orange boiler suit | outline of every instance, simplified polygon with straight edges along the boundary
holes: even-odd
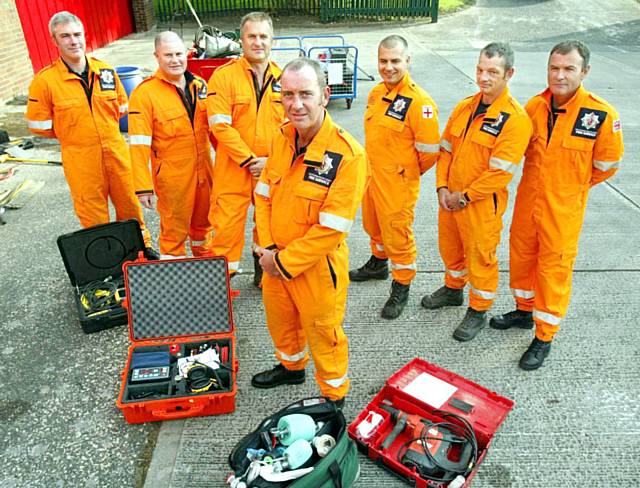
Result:
[[[533,312],[537,338],[548,343],[552,340],[569,305],[573,266],[577,255],[579,238],[590,188],[612,176],[617,170],[624,152],[621,125],[618,113],[609,103],[580,86],[575,95],[564,105],[552,110],[550,93],[548,89],[531,99],[525,107],[533,123],[533,136],[526,153],[523,174],[518,188],[510,233],[510,284],[518,309]]]
[[[161,255],[186,256],[185,241],[189,238],[193,256],[207,255],[211,228],[209,217],[213,170],[210,150],[208,120],[206,109],[207,87],[203,79],[185,71],[186,87],[184,92],[169,81],[159,69],[153,76],[146,79],[131,93],[129,113],[130,148],[136,194],[156,193],[158,200],[157,206],[160,217],[160,230],[159,243]],[[148,166],[151,159],[151,172]]]
[[[257,182],[247,168],[252,158],[268,156],[272,137],[285,118],[281,100],[281,89],[279,83],[281,69],[271,61],[265,74],[262,91],[257,93],[254,71],[246,58],[242,57],[231,61],[215,70],[209,81],[207,105],[210,129],[217,142],[214,172],[215,185],[212,198],[211,219],[213,226],[212,253],[227,257],[230,274],[237,272],[244,245],[244,231],[248,208],[253,201],[253,191]],[[252,239],[257,242],[256,229]]]
[[[322,126],[303,154],[296,154],[296,131],[290,123],[284,124],[273,140],[273,151],[255,189],[257,226],[260,246],[276,250],[275,263],[282,277],[276,278],[264,273],[262,290],[268,328],[274,344],[278,360],[289,370],[303,370],[308,362],[307,341],[316,369],[316,379],[323,395],[334,400],[344,397],[349,389],[348,370],[348,341],[342,327],[348,288],[348,249],[346,240],[364,193],[367,176],[367,164],[364,150],[353,137],[333,123],[327,111]]]
[[[470,281],[469,306],[478,311],[488,310],[493,302],[499,279],[498,262],[496,252],[502,228],[502,217],[507,207],[508,195],[507,186],[522,159],[532,132],[531,123],[524,109],[510,94],[507,87],[484,113],[473,116],[481,99],[481,93],[463,100],[457,105],[449,119],[441,140],[441,150],[436,169],[436,188],[446,187],[452,192],[461,192],[469,203],[461,210],[450,212],[440,208],[438,221],[440,254],[445,265],[445,285],[450,288],[461,289]]]
[[[37,73],[30,86],[26,117],[29,130],[40,136],[57,138],[60,142],[64,172],[71,194],[75,211],[83,228],[110,222],[108,200],[112,200],[116,213],[116,220],[136,219],[140,223],[146,245],[150,246],[150,236],[145,227],[140,205],[134,193],[131,165],[127,146],[119,130],[119,120],[128,110],[126,93],[115,70],[109,65],[95,58],[87,57],[88,84],[77,74],[71,71],[61,58]]]
[[[416,275],[416,262],[417,252],[413,230],[414,212],[420,189],[420,176],[434,165],[439,153],[438,109],[431,97],[407,75],[389,92],[383,82],[372,89],[369,95],[364,119],[365,137],[365,146],[371,170],[371,178],[364,197],[362,208],[363,227],[370,237],[371,253],[381,259],[390,258],[393,279],[402,284],[409,284]]]

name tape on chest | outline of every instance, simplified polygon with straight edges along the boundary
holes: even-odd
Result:
[[[592,140],[596,139],[598,131],[601,126],[604,122],[607,116],[607,112],[588,108],[582,107],[579,112],[574,124],[571,135]]]
[[[115,71],[112,69],[99,69],[99,82],[101,91],[115,90],[116,86],[115,81]]]
[[[327,187],[331,186],[336,176],[338,168],[343,156],[337,153],[326,151],[323,158],[322,165],[318,167],[307,167],[305,171],[304,180]]]
[[[397,120],[404,121],[406,117],[409,107],[412,101],[412,99],[408,97],[397,95],[395,99],[391,102],[386,112],[385,111],[385,115],[393,118]]]
[[[510,114],[505,112],[500,112],[498,116],[494,119],[490,118],[485,118],[481,127],[480,131],[484,132],[496,137],[500,134],[506,122],[510,116]]]

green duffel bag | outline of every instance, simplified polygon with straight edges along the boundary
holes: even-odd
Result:
[[[331,402],[327,402],[324,398],[309,398],[294,403],[263,420],[255,431],[249,434],[237,443],[229,457],[229,465],[234,472],[236,478],[241,478],[245,483],[247,471],[251,462],[247,455],[247,449],[263,449],[270,450],[265,445],[269,435],[269,429],[276,428],[281,417],[292,414],[305,414],[311,416],[315,422],[325,422],[319,434],[329,434],[336,440],[336,444],[325,457],[320,457],[314,448],[312,457],[298,469],[307,468],[313,466],[314,470],[301,477],[293,480],[280,482],[271,482],[259,477],[247,484],[248,488],[348,488],[354,485],[360,475],[360,469],[356,447],[354,441],[347,435],[347,424],[342,411]]]

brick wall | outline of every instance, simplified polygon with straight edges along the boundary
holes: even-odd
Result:
[[[14,0],[0,0],[0,102],[5,102],[18,95],[27,93],[29,84],[33,76],[33,70],[24,36]]]
[[[152,29],[156,25],[155,15],[153,7],[153,0],[132,0],[132,4],[134,16],[135,32],[144,32]]]

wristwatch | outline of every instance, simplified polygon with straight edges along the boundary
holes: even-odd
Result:
[[[466,194],[461,194],[461,196],[458,203],[461,208],[462,208],[466,207],[469,202],[468,198],[467,198]]]

